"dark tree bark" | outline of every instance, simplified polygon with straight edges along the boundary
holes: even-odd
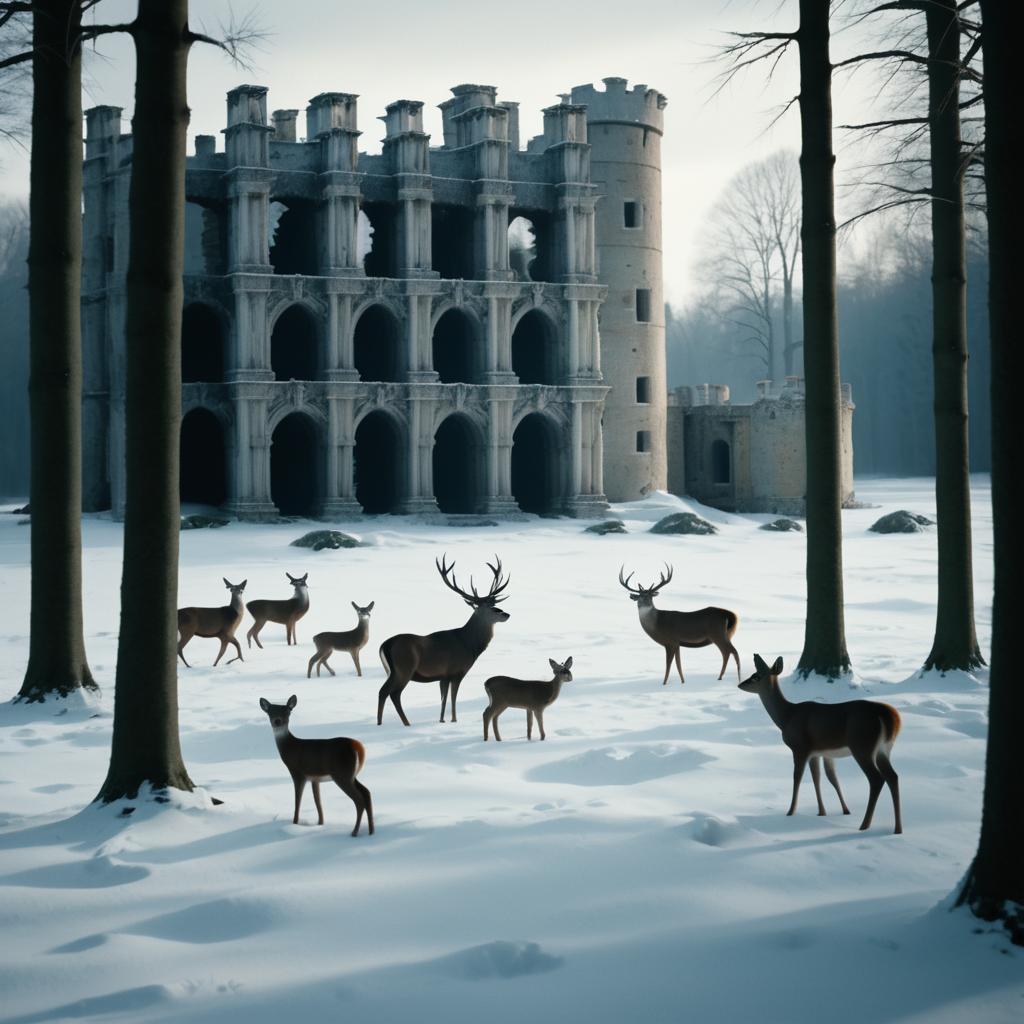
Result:
[[[841,410],[836,282],[836,227],[834,211],[834,155],[832,145],[831,72],[829,49],[829,3],[825,0],[800,0],[800,24],[797,34],[800,70],[802,222],[801,227],[803,280],[804,350],[806,401],[807,517],[807,607],[804,648],[797,669],[801,675],[818,673],[833,679],[851,668],[845,638],[842,557],[841,486]]]
[[[928,40],[929,125],[932,181],[931,211],[933,250],[932,286],[934,395],[938,553],[938,602],[934,641],[924,667],[941,671],[977,668],[984,664],[975,632],[969,473],[967,373],[968,350],[963,166],[959,107],[960,24],[956,0],[933,0],[924,7]]]
[[[112,750],[108,776],[97,798],[105,802],[137,795],[140,787],[193,789],[180,752],[177,697],[177,579],[180,518],[178,477],[181,388],[180,346],[185,194],[186,131],[189,119],[186,86],[187,55],[193,38],[188,29],[188,0],[140,0],[136,19],[131,28],[137,56],[132,165],[129,196],[130,231],[126,294],[126,493],[123,572]]]
[[[96,689],[86,657],[83,630],[81,554],[81,393],[82,374],[80,324],[82,133],[81,87],[80,0],[34,0],[32,55],[33,77],[29,271],[30,332],[31,560],[30,658],[17,700],[36,701],[67,695],[80,687]]]
[[[1021,612],[1020,581],[1024,568],[1024,542],[1019,519],[1024,492],[1024,457],[1020,443],[1018,389],[1024,365],[1014,318],[1019,289],[1019,248],[1024,231],[1017,189],[1018,163],[1012,150],[1019,120],[1019,7],[997,0],[981,0],[984,61],[985,169],[989,231],[992,430],[992,492],[995,572],[990,679],[989,726],[981,830],[978,849],[958,899],[984,920],[1003,922],[1014,942],[1024,946],[1024,832],[1020,821],[1024,800],[1024,775],[1017,760],[1019,739],[1024,731],[1024,689],[1019,678],[1016,632]]]

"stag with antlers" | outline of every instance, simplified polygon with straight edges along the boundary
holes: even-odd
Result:
[[[474,610],[467,622],[459,628],[435,632],[428,635],[399,634],[384,641],[378,652],[388,677],[379,692],[377,724],[381,726],[385,703],[389,696],[404,725],[410,724],[402,708],[401,694],[410,681],[439,682],[441,697],[440,721],[444,722],[449,689],[451,693],[451,721],[456,722],[456,700],[460,683],[492,640],[494,624],[508,620],[510,614],[497,607],[510,580],[503,575],[500,559],[487,564],[493,576],[488,593],[480,596],[471,578],[469,593],[459,587],[454,574],[455,563],[447,564],[446,555],[440,560],[434,559],[437,569],[446,586],[460,596]]]
[[[681,683],[685,683],[680,656],[680,647],[697,648],[715,644],[723,655],[722,669],[718,678],[722,680],[730,656],[735,658],[739,679],[741,675],[739,656],[731,641],[738,624],[738,616],[733,612],[719,607],[708,607],[692,612],[661,610],[654,607],[653,598],[672,580],[673,568],[666,564],[666,571],[661,573],[659,581],[650,587],[629,585],[634,573],[624,578],[624,567],[620,568],[619,583],[630,592],[631,600],[637,602],[640,622],[643,629],[654,641],[664,647],[666,655],[665,673],[662,685],[666,685],[674,657]]]

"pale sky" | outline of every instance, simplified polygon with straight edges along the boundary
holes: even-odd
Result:
[[[471,82],[497,86],[499,99],[519,101],[522,140],[541,132],[541,110],[573,86],[615,75],[652,86],[667,95],[663,152],[665,292],[669,302],[680,302],[692,294],[701,223],[724,182],[746,163],[782,147],[799,148],[799,121],[795,107],[775,127],[768,127],[779,105],[797,92],[795,56],[784,60],[770,85],[759,68],[747,73],[718,95],[713,95],[720,66],[708,63],[729,29],[788,30],[796,25],[796,4],[769,0],[650,0],[638,5],[609,0],[572,4],[531,0],[496,5],[474,0],[381,0],[377,3],[345,3],[340,0],[233,0],[191,0],[192,26],[214,34],[231,9],[242,13],[255,7],[270,36],[252,56],[253,70],[237,69],[218,48],[195,46],[189,67],[190,153],[194,134],[215,134],[221,151],[227,91],[243,81],[269,86],[268,109],[300,108],[299,134],[303,132],[305,107],[310,97],[327,90],[358,93],[362,150],[379,151],[384,126],[377,119],[389,102],[404,98],[424,101],[425,127],[436,146],[441,143],[440,104],[455,84]],[[112,36],[101,39],[86,61],[87,90],[83,105],[109,104],[125,107],[124,131],[130,131],[135,58],[128,38]],[[873,92],[867,74],[857,80],[836,82],[834,98],[836,123],[857,119]],[[0,193],[24,195],[29,187],[27,154],[7,145],[0,155]],[[101,0],[95,17],[105,23],[131,20],[134,0]],[[844,147],[837,137],[838,175],[860,157],[856,146]],[[833,60],[847,48],[841,35],[835,41]]]

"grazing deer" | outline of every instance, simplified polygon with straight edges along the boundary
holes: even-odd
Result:
[[[672,580],[673,567],[666,565],[667,574],[661,572],[659,582],[649,587],[639,585],[634,588],[629,585],[634,573],[623,579],[624,567],[620,568],[619,583],[630,592],[631,600],[637,602],[640,623],[645,632],[665,649],[666,659],[663,686],[667,684],[673,658],[682,684],[685,683],[680,656],[680,648],[699,648],[714,644],[724,656],[719,678],[723,679],[730,655],[736,660],[738,680],[741,676],[739,656],[731,641],[738,624],[738,616],[730,610],[711,606],[692,612],[661,610],[654,607],[653,600],[660,590]]]
[[[287,571],[286,575],[294,590],[293,596],[289,599],[275,600],[256,600],[249,602],[248,608],[255,621],[247,633],[247,642],[250,649],[254,640],[259,648],[264,649],[258,636],[267,621],[286,625],[286,640],[288,645],[297,644],[295,632],[295,623],[309,611],[309,597],[307,584],[308,572],[301,578],[292,577]]]
[[[221,578],[231,593],[230,605],[218,607],[189,607],[177,609],[179,638],[177,652],[186,667],[191,667],[183,655],[183,649],[193,636],[221,639],[221,648],[213,664],[217,666],[229,643],[233,644],[237,652],[236,658],[229,659],[228,665],[235,660],[243,660],[241,649],[234,635],[242,620],[246,607],[242,596],[247,580],[237,585],[232,584],[225,578]]]
[[[298,824],[301,801],[307,781],[311,783],[320,826],[324,824],[324,816],[320,797],[320,783],[331,779],[348,795],[355,805],[357,813],[356,823],[351,835],[357,836],[365,810],[370,836],[374,833],[372,801],[370,792],[356,777],[365,764],[366,754],[363,744],[356,740],[343,737],[324,739],[301,739],[294,736],[289,729],[290,714],[297,704],[297,699],[293,694],[285,705],[274,705],[261,697],[260,706],[269,718],[279,753],[294,782],[295,800],[293,824]]]
[[[555,678],[549,681],[528,681],[505,676],[494,676],[485,681],[484,686],[490,702],[483,714],[484,740],[488,740],[488,727],[492,725],[495,741],[501,741],[498,726],[498,717],[509,707],[525,709],[527,713],[527,732],[528,740],[532,739],[533,720],[536,715],[542,741],[546,739],[542,712],[558,698],[562,684],[572,680],[571,668],[574,658],[569,657],[563,665],[548,659]]]
[[[451,722],[456,722],[456,698],[461,681],[491,641],[495,624],[509,620],[509,614],[497,607],[510,578],[502,579],[501,561],[495,555],[495,564],[487,563],[493,577],[488,593],[480,596],[470,578],[471,593],[458,587],[453,570],[456,563],[446,564],[446,555],[443,561],[435,560],[435,564],[446,586],[460,596],[474,610],[467,622],[459,628],[435,632],[429,635],[399,634],[384,641],[378,652],[388,677],[379,692],[377,724],[381,726],[385,703],[389,696],[404,725],[410,725],[401,705],[401,694],[410,681],[440,683],[441,703],[440,721],[444,723],[448,694],[451,687],[452,705]]]
[[[821,794],[819,761],[823,759],[826,776],[838,795],[843,814],[850,813],[842,794],[832,758],[852,756],[868,778],[870,790],[868,803],[860,831],[870,827],[877,801],[884,783],[888,785],[893,799],[896,835],[902,832],[898,777],[890,762],[890,752],[901,726],[900,716],[896,709],[885,703],[861,699],[833,704],[810,702],[789,703],[779,688],[778,678],[784,668],[781,656],[770,668],[760,656],[754,654],[755,674],[738,685],[741,689],[759,695],[768,714],[781,731],[783,740],[792,751],[794,762],[794,776],[792,800],[787,815],[795,813],[800,782],[809,759],[820,816],[826,814]]]
[[[335,632],[324,632],[314,635],[313,640],[316,647],[316,654],[309,659],[307,675],[310,679],[314,664],[319,678],[321,666],[327,668],[331,675],[336,676],[328,663],[329,656],[336,651],[347,651],[352,657],[357,673],[361,678],[361,670],[358,652],[367,644],[369,633],[369,619],[375,602],[371,602],[367,607],[361,607],[351,602],[358,616],[357,626],[349,631]]]

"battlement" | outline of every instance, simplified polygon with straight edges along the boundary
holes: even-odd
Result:
[[[630,90],[626,78],[608,77],[602,80],[605,88],[600,90],[591,83],[574,87],[569,97],[572,104],[583,104],[587,106],[587,119],[590,124],[607,123],[639,124],[663,134],[664,120],[663,110],[667,105],[667,99],[663,94],[645,84],[636,84]]]

